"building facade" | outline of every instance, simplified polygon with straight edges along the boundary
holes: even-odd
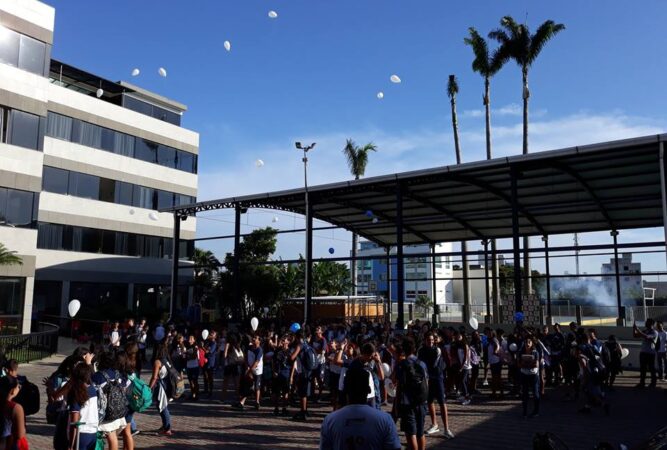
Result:
[[[621,293],[621,297],[624,302],[632,301],[643,298],[643,291],[641,263],[632,261],[632,253],[623,253],[618,260]],[[601,267],[602,282],[608,292],[615,296],[616,288],[616,282],[615,278],[616,268],[616,260],[612,256],[609,263],[603,263]]]
[[[109,318],[108,312],[153,310],[165,307],[170,277],[173,229],[173,215],[157,212],[158,208],[193,203],[197,195],[197,162],[199,135],[179,125],[186,106],[124,82],[113,82],[51,58],[55,12],[53,8],[35,0],[0,0],[0,242],[23,257],[23,265],[0,267],[0,326],[29,331],[31,320],[39,315],[66,316],[69,301],[76,298],[82,302],[81,316]],[[191,253],[196,226],[196,218],[189,218],[181,224],[182,256]],[[179,306],[187,306],[187,289],[179,293]],[[183,269],[181,275],[184,285],[189,273]]]

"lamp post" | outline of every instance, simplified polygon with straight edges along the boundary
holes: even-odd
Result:
[[[310,286],[310,261],[312,245],[312,231],[309,202],[307,176],[307,161],[308,163],[307,153],[315,147],[316,143],[304,146],[299,142],[295,142],[295,147],[299,150],[303,150],[303,156],[302,160],[304,164],[304,193],[305,203],[306,235],[305,245],[306,249],[305,255],[304,286],[304,329],[308,319],[308,309]]]

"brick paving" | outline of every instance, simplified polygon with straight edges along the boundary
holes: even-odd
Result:
[[[605,440],[617,444],[635,445],[667,423],[664,405],[667,400],[667,382],[654,389],[637,390],[633,387],[639,379],[636,372],[628,372],[618,380],[617,389],[608,395],[612,408],[610,417],[605,417],[600,409],[584,416],[576,412],[581,404],[563,400],[565,389],[549,390],[543,403],[540,418],[522,419],[520,402],[516,399],[490,400],[484,395],[475,398],[472,404],[466,407],[453,403],[449,403],[450,427],[456,435],[455,439],[447,441],[440,435],[428,438],[428,449],[532,449],[532,436],[537,432],[551,431],[565,441],[570,449],[591,449],[598,441]],[[318,448],[319,425],[330,409],[327,405],[315,405],[311,406],[312,417],[305,423],[294,423],[285,418],[272,416],[272,407],[266,406],[259,411],[248,409],[242,412],[232,410],[229,405],[215,401],[201,400],[195,404],[180,400],[170,404],[174,436],[169,438],[156,436],[155,432],[160,426],[160,419],[155,408],[135,416],[141,434],[135,437],[136,449],[279,449]],[[27,423],[31,448],[39,450],[52,448],[53,426],[46,424],[43,408],[37,415],[28,418]],[[21,367],[21,372],[34,382],[38,382],[54,370],[63,357],[54,357]],[[216,378],[216,396],[220,396],[221,382]]]

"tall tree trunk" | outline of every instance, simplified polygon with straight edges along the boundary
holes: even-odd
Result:
[[[485,77],[485,84],[484,103],[485,107],[486,129],[486,146],[487,160],[492,159],[491,142],[491,133],[490,110],[490,81],[488,77]]]
[[[350,266],[350,271],[352,283],[351,286],[351,295],[357,295],[357,279],[356,281],[357,273],[357,262],[356,260],[357,254],[358,236],[355,232],[352,235],[352,258]]]
[[[522,68],[523,94],[523,154],[528,154],[528,108],[530,93],[528,85],[528,68],[524,65]],[[532,291],[532,285],[530,261],[529,248],[530,250],[529,238],[525,235],[523,238],[523,242],[524,256],[523,254],[525,275],[526,277],[523,290],[526,295],[530,294]]]
[[[458,129],[458,124],[456,108],[456,102],[455,97],[452,97],[451,100],[452,124],[454,137],[455,147],[456,163],[461,165],[461,156],[459,140]]]
[[[499,294],[500,290],[499,279],[499,268],[497,258],[497,250],[496,239],[491,239],[491,259],[492,281],[492,313],[494,320],[498,321],[499,301]],[[490,90],[490,81],[489,77],[485,77],[485,87],[484,100],[486,124],[486,146],[487,160],[492,159],[491,123]],[[484,270],[488,271],[487,266]]]

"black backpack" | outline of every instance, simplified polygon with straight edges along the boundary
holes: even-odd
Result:
[[[161,360],[162,365],[166,367],[167,371],[166,379],[167,381],[167,392],[170,397],[174,399],[178,399],[183,395],[184,391],[184,381],[182,376],[179,371],[175,368],[171,362],[165,358],[166,359]]]
[[[303,355],[301,359],[303,367],[306,372],[311,372],[316,369],[318,365],[317,356],[313,347],[307,344],[304,344],[301,352]]]
[[[128,403],[126,394],[126,390],[123,386],[118,373],[116,372],[114,380],[110,379],[106,373],[101,372],[105,379],[106,383],[101,390],[106,400],[106,407],[104,413],[104,422],[109,422],[123,418],[127,415],[128,409]]]
[[[407,361],[404,365],[402,378],[399,382],[403,393],[406,396],[410,406],[415,407],[423,404],[427,401],[428,393],[427,375],[423,367],[416,361]]]
[[[21,383],[21,388],[14,401],[23,407],[25,415],[28,416],[36,414],[40,408],[40,391],[38,386],[30,382],[27,379]]]

